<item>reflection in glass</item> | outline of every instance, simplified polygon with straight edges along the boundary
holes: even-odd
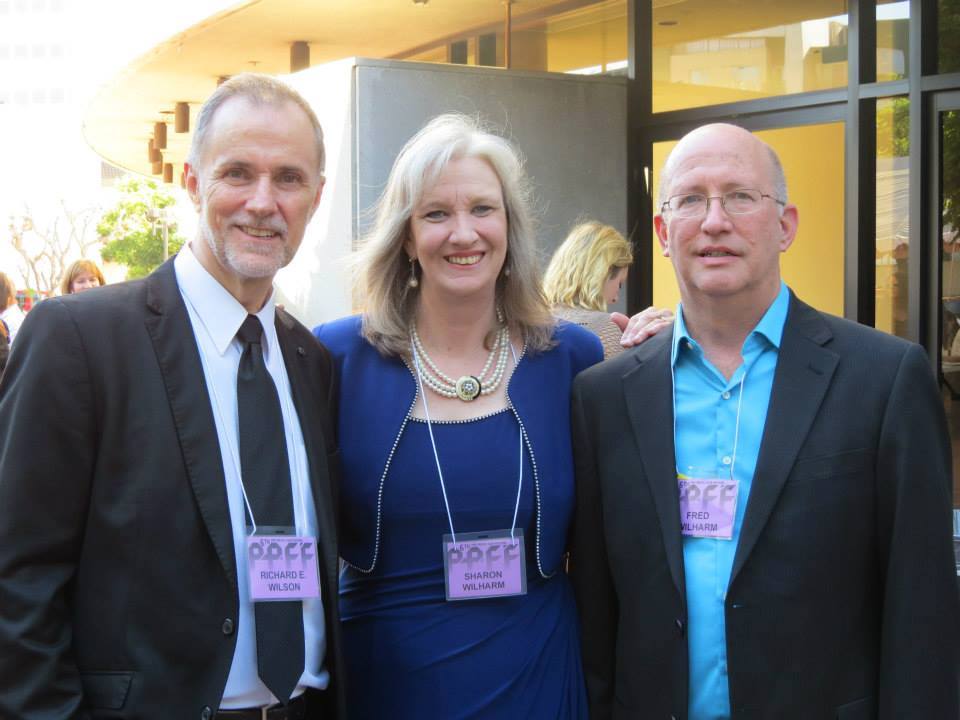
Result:
[[[902,79],[908,77],[909,21],[909,2],[905,0],[892,2],[888,0],[884,2],[878,2],[876,8],[876,37],[877,47],[876,64],[877,81],[888,81]]]
[[[847,86],[847,4],[845,0],[791,0],[773,3],[766,0],[672,0],[653,3],[653,108],[655,112]]]
[[[908,208],[909,192],[909,100],[904,97],[878,99],[876,117],[877,142],[876,147],[876,254],[875,327],[904,338],[908,333],[908,281],[910,229]]]
[[[937,21],[939,41],[938,46],[938,72],[943,73],[960,71],[960,0],[938,0],[938,14]]]
[[[555,72],[568,72],[582,74],[601,74],[626,75],[628,54],[627,0],[608,1],[564,12],[552,14],[541,22],[518,28],[519,40],[515,39],[514,44],[519,49],[530,36],[542,36],[546,49],[546,62],[543,67],[513,65],[518,69],[540,69]]]
[[[942,245],[941,282],[942,291],[941,322],[941,370],[944,383],[944,403],[953,444],[954,466],[954,507],[960,507],[960,403],[960,111],[951,111],[940,114],[941,140],[941,171],[940,224],[939,233]]]
[[[564,2],[512,3],[511,10],[509,53],[511,69],[592,74],[626,75],[627,69],[627,0],[575,0]],[[490,21],[487,25],[463,28],[462,35],[442,37],[434,44],[418,48],[415,52],[403,54],[397,58],[413,61],[495,66],[505,67],[507,50],[505,39],[504,4],[500,2],[489,2]]]

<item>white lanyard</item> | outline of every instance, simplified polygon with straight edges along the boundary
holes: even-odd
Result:
[[[731,480],[734,480],[734,472],[737,454],[744,385],[747,372],[745,368],[739,384],[738,395],[737,410],[735,424],[735,431],[729,472]],[[674,363],[671,362],[672,399],[673,401],[673,437],[674,441],[675,455],[677,450],[677,431],[676,433],[677,422],[676,381]]]
[[[441,467],[434,437],[427,399],[422,380],[422,370],[418,353],[411,336],[411,350],[417,372],[417,379],[419,390],[423,403],[426,422],[437,469],[451,534],[454,543],[456,543],[456,537]],[[519,479],[515,506],[510,534],[513,540],[521,495],[523,475],[523,434],[521,429],[520,434],[520,446]],[[511,341],[510,346],[515,368],[518,363],[515,350]]]
[[[234,419],[238,426],[239,416],[229,419],[223,409],[216,382],[208,382],[213,399],[214,411],[219,419],[220,425],[225,430],[223,434],[228,446],[227,450],[239,484],[244,506],[252,527],[251,536],[257,533],[257,526],[243,481],[239,457],[239,450],[234,441],[235,436],[226,430],[232,426],[227,423]],[[294,507],[297,528],[306,527],[305,516],[307,505],[304,484],[301,480],[306,475],[299,459],[299,453],[294,454],[297,473],[297,492],[300,498],[300,512]],[[212,345],[216,348],[216,342],[188,294],[181,292],[182,296],[186,299],[200,323]],[[283,408],[282,415],[290,416],[290,399],[288,394],[277,392]],[[204,352],[198,347],[205,378],[213,378]]]

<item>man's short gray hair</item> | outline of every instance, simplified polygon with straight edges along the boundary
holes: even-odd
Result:
[[[778,199],[785,204],[788,203],[788,196],[787,185],[784,171],[778,155],[774,149],[767,144],[766,147],[769,157],[771,165],[774,193]],[[782,211],[783,206],[778,206]]]
[[[225,102],[234,97],[243,97],[255,105],[274,105],[290,102],[302,109],[307,116],[314,130],[317,147],[319,172],[323,174],[325,166],[325,152],[322,129],[316,115],[306,100],[294,89],[280,80],[269,75],[254,73],[243,73],[234,76],[223,82],[205,102],[200,111],[187,160],[191,166],[196,167],[207,143],[211,125],[216,112]]]

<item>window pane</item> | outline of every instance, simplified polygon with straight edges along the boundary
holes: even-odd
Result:
[[[580,1],[559,3],[563,11],[553,9],[559,4],[540,1],[530,3],[515,3],[511,6],[510,69],[595,74],[627,74],[627,0]],[[504,35],[504,5],[500,2],[485,2],[489,24],[465,28],[462,36],[444,37],[399,58],[424,62],[454,62],[459,64],[504,66],[506,54]],[[471,0],[470,6],[481,5],[477,0]]]
[[[940,203],[942,250],[941,275],[943,299],[942,305],[941,366],[944,385],[944,402],[953,446],[954,478],[954,508],[960,508],[960,111],[955,110],[941,114],[941,175],[942,179]],[[955,535],[960,535],[960,528],[955,528]]]
[[[875,326],[879,329],[903,337],[907,336],[909,286],[908,281],[910,229],[908,224],[909,174],[909,100],[904,97],[878,99],[876,118],[876,253]]]
[[[626,74],[628,52],[627,47],[627,0],[607,0],[606,2],[592,3],[564,12],[553,12],[537,22],[514,23],[512,54],[512,67],[516,69],[539,70],[585,74]]]
[[[908,76],[909,1],[892,2],[887,0],[883,2],[878,2],[876,8],[877,32],[877,81],[886,81],[902,79]]]
[[[653,0],[653,108],[655,112],[847,86],[847,17],[845,0],[790,0],[774,3],[764,0],[682,0],[661,3]]]
[[[960,71],[960,0],[938,0],[938,30],[939,42],[938,49],[939,65],[938,70],[942,73]]]
[[[822,310],[843,316],[844,276],[843,218],[844,211],[844,123],[830,123],[756,132],[758,137],[772,146],[781,158],[788,185],[789,201],[798,207],[800,215],[799,233],[790,249],[780,257],[783,278],[803,300]],[[653,305],[674,308],[679,299],[679,292],[669,258],[664,258],[654,235],[653,262]],[[675,142],[654,143],[654,159],[653,198],[658,197],[660,170]]]

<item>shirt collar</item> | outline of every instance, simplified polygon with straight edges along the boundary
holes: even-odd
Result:
[[[174,265],[178,285],[186,301],[204,326],[220,355],[225,353],[234,339],[248,312],[203,266],[194,254],[190,245],[185,245],[175,258]],[[276,342],[274,293],[271,289],[270,295],[263,307],[256,314],[264,328],[263,344],[267,356]]]
[[[759,335],[763,337],[774,347],[779,350],[789,305],[789,291],[786,285],[781,280],[779,292],[776,297],[748,337]],[[679,303],[675,315],[675,320],[671,351],[671,364],[675,366],[681,344],[687,342],[697,344],[689,334],[683,318],[682,303]]]

